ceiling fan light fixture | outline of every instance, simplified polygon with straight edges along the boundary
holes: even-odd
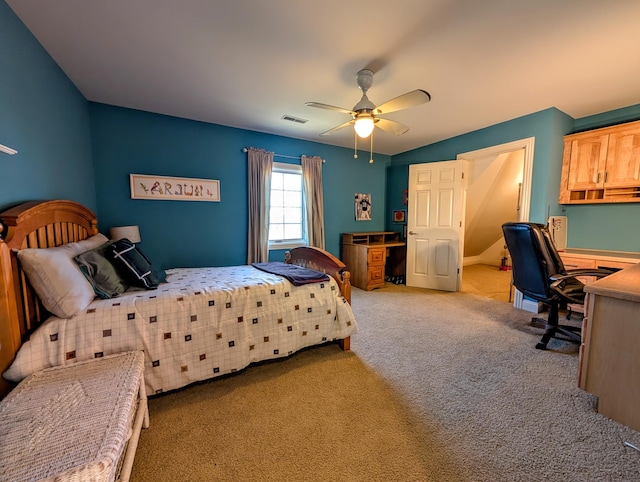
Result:
[[[364,116],[358,116],[355,121],[354,128],[357,134],[361,138],[366,138],[370,136],[374,128],[374,118],[370,115],[366,115]]]

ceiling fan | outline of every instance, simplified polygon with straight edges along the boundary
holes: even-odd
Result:
[[[376,126],[385,131],[398,136],[408,131],[409,127],[396,121],[379,117],[381,115],[402,110],[428,102],[431,98],[428,92],[418,89],[407,93],[376,106],[368,99],[367,92],[373,82],[373,70],[363,69],[358,72],[356,78],[357,85],[363,92],[362,98],[351,110],[322,103],[314,102],[306,102],[306,106],[320,108],[345,113],[351,115],[351,120],[320,134],[322,136],[329,135],[353,124],[356,135],[362,138],[366,138],[370,136]]]

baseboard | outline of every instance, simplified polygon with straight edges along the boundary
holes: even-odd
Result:
[[[523,310],[534,313],[539,313],[545,311],[545,307],[543,303],[532,300],[526,299],[522,293],[518,290],[514,288],[514,301],[513,306],[515,308]]]
[[[539,313],[543,311],[543,304],[539,302],[531,300],[525,299],[522,300],[521,309],[523,310],[534,313]]]

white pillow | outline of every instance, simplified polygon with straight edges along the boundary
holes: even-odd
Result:
[[[109,240],[103,235],[98,234],[85,240],[66,244],[58,247],[41,249],[35,248],[27,248],[19,251],[18,255],[21,265],[31,284],[47,310],[59,318],[69,318],[85,309],[94,298],[95,292],[73,259],[77,255],[100,246]]]

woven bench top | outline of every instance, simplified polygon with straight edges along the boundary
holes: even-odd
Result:
[[[0,481],[32,481],[56,477],[56,481],[86,480],[107,481],[115,480],[118,460],[123,452],[134,416],[139,384],[144,372],[144,354],[139,351],[113,355],[67,366],[44,369],[24,379],[0,404]]]

